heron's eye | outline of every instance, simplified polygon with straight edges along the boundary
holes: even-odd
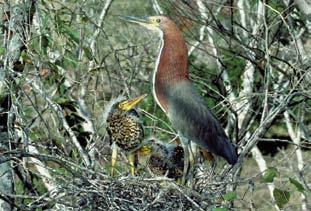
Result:
[[[161,19],[156,19],[156,22],[159,23],[161,22]]]

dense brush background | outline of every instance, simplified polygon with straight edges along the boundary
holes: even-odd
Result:
[[[311,186],[311,36],[311,2],[307,0],[296,1],[288,0],[233,0],[229,1],[211,0],[89,0],[83,1],[67,0],[39,1],[31,0],[1,1],[0,88],[0,202],[1,210],[65,210],[70,209],[97,210],[206,210],[311,210],[310,190]],[[189,50],[189,69],[191,78],[210,107],[219,118],[231,140],[239,146],[241,162],[232,168],[219,158],[215,174],[211,175],[210,162],[200,160],[200,171],[194,184],[182,186],[164,178],[156,178],[149,174],[144,165],[140,165],[137,177],[131,178],[124,153],[119,155],[116,178],[109,177],[111,149],[105,128],[104,111],[110,100],[119,96],[132,97],[147,93],[149,95],[140,106],[146,137],[151,136],[166,142],[175,141],[177,135],[167,118],[152,98],[151,81],[159,46],[159,36],[138,26],[129,24],[119,19],[118,15],[137,16],[147,16],[161,14],[168,16],[176,22],[184,34]]]

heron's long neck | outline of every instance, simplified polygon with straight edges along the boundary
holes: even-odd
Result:
[[[174,86],[178,86],[178,83],[187,80],[189,80],[187,47],[185,42],[180,31],[169,31],[167,32],[161,32],[161,43],[160,50],[155,69],[153,77],[153,89],[155,98],[159,106],[166,112],[168,108],[168,99],[169,92]]]

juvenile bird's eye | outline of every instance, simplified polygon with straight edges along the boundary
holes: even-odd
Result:
[[[156,22],[159,23],[161,22],[161,19],[156,19]]]

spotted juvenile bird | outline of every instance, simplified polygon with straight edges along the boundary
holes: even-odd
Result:
[[[173,179],[177,180],[183,177],[184,159],[184,152],[183,147],[175,144],[163,143],[157,140],[153,139],[148,139],[144,144],[139,151],[139,156],[150,156],[147,160],[147,164],[149,168],[154,175],[161,176],[166,176]]]
[[[116,165],[118,147],[125,151],[127,155],[130,166],[131,174],[134,175],[135,173],[135,165],[134,167],[135,159],[135,153],[137,149],[141,146],[144,136],[144,132],[141,119],[138,112],[134,108],[137,104],[141,102],[147,95],[142,95],[142,96],[128,100],[125,100],[121,98],[118,98],[111,102],[109,107],[107,106],[108,112],[106,120],[107,125],[106,129],[110,139],[110,143],[112,144],[111,172],[112,177],[114,175],[115,163]]]

